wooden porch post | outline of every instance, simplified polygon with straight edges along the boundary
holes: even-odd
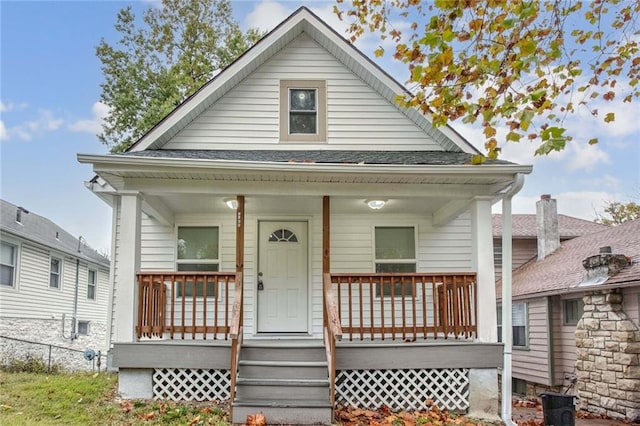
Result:
[[[323,275],[330,273],[330,196],[324,196],[323,199]]]
[[[245,198],[241,195],[237,195],[236,230],[236,272],[244,272],[244,227],[245,205]]]

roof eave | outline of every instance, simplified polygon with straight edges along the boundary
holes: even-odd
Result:
[[[310,163],[241,161],[198,159],[141,157],[118,155],[102,155],[78,154],[78,162],[86,164],[91,164],[104,169],[125,167],[126,166],[139,167],[147,169],[157,167],[164,170],[168,168],[211,169],[228,169],[248,171],[317,172],[340,173],[371,173],[408,174],[419,173],[423,174],[427,171],[431,174],[449,174],[468,175],[490,173],[505,175],[510,174],[530,174],[533,166],[527,165],[506,164],[460,165],[407,165],[373,164]]]

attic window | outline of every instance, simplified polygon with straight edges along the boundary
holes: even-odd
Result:
[[[280,84],[280,140],[284,142],[326,142],[326,82],[319,80],[282,80]]]

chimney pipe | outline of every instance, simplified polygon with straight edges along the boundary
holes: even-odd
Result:
[[[560,247],[560,240],[558,227],[557,206],[556,200],[551,198],[551,194],[542,194],[540,199],[536,204],[537,243],[538,251],[538,260],[542,260]]]

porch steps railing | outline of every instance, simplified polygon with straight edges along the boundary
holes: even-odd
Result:
[[[269,424],[331,424],[332,406],[331,408],[328,369],[325,349],[322,340],[301,340],[265,340],[245,342],[241,349],[233,408],[233,423],[245,423],[247,415],[263,412]]]

